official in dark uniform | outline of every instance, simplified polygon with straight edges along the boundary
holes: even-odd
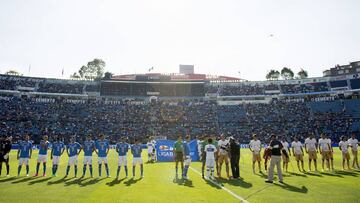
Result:
[[[240,177],[239,161],[240,159],[240,146],[238,142],[232,137],[230,139],[229,154],[230,158],[230,162],[232,173],[232,178],[236,179]]]
[[[11,149],[12,143],[12,137],[11,136],[5,137],[0,137],[0,177],[2,173],[2,166],[4,161],[6,165],[7,175],[8,177],[9,175],[10,170],[9,163],[9,154]]]

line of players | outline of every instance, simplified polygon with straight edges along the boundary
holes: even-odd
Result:
[[[84,177],[86,173],[87,167],[89,168],[90,176],[93,177],[93,162],[92,158],[94,153],[96,153],[98,158],[98,173],[100,177],[102,174],[102,164],[104,164],[106,172],[106,177],[110,177],[107,155],[108,155],[110,148],[109,142],[106,140],[104,135],[100,135],[98,141],[93,141],[91,136],[89,134],[82,145],[80,143],[76,142],[74,137],[70,137],[70,143],[65,146],[58,136],[52,144],[50,156],[52,160],[52,175],[56,176],[61,157],[65,151],[68,156],[68,162],[66,170],[66,177],[69,175],[70,167],[74,165],[74,176],[77,177],[78,165],[78,157],[81,151],[84,151],[83,166],[83,170],[82,177]],[[130,147],[133,158],[132,165],[132,175],[135,176],[135,168],[138,163],[140,166],[140,177],[143,178],[143,161],[141,155],[142,151],[142,147],[139,140],[135,138],[135,142],[132,146],[125,142],[127,138],[122,137],[116,145],[116,151],[118,154],[118,165],[116,178],[119,178],[121,167],[124,167],[126,177],[128,177],[127,158],[127,154]],[[19,149],[17,155],[17,159],[19,160],[18,173],[18,177],[20,175],[23,164],[26,166],[26,176],[29,176],[29,159],[31,159],[33,146],[28,135],[26,135],[23,141],[19,142]],[[44,136],[39,145],[39,153],[37,161],[35,177],[39,175],[40,164],[43,163],[43,176],[46,176],[46,166],[48,155],[48,151],[50,144],[48,140],[48,136]],[[154,151],[155,147],[155,143],[153,141],[149,141],[147,145],[149,152],[149,161],[155,161]]]
[[[334,170],[334,166],[333,151],[332,142],[330,138],[324,134],[321,134],[321,138],[317,141],[314,136],[314,134],[310,134],[308,138],[306,138],[304,144],[300,142],[298,137],[294,137],[294,139],[291,145],[287,142],[285,138],[283,137],[281,142],[283,146],[282,156],[283,164],[283,170],[288,171],[288,165],[290,161],[291,151],[295,158],[297,165],[299,171],[305,172],[304,165],[304,150],[308,155],[308,161],[309,171],[313,170],[312,169],[312,161],[314,166],[315,171],[318,171],[317,166],[317,156],[318,152],[321,156],[322,162],[322,171],[326,170],[325,169],[325,163],[328,170]],[[360,169],[358,161],[358,147],[360,143],[356,138],[355,132],[354,132],[348,140],[345,136],[341,136],[341,140],[339,143],[339,148],[342,153],[342,160],[343,171],[346,167],[350,170],[350,151],[352,152],[353,158],[352,166],[354,169],[356,164],[357,169]],[[260,141],[255,134],[249,144],[249,148],[253,155],[252,166],[253,171],[255,174],[255,166],[257,161],[260,174],[261,172],[261,157],[260,157],[262,146]],[[271,151],[269,148],[265,148],[263,157],[265,161],[265,170],[267,170],[267,164],[271,157]]]
[[[216,140],[215,137],[208,136],[200,137],[198,139],[198,152],[201,156],[200,159],[202,163],[202,178],[214,179],[215,168],[216,170],[216,174],[220,179],[222,175],[222,167],[225,162],[226,175],[228,179],[235,179],[239,178],[240,174],[239,170],[240,148],[239,144],[231,136],[228,140],[224,135],[220,135],[220,139]],[[232,176],[230,176],[230,162],[231,166]],[[206,169],[206,175],[205,172],[205,167]]]

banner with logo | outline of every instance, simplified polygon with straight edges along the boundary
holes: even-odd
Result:
[[[170,162],[174,161],[173,158],[174,154],[173,153],[173,147],[175,142],[172,140],[156,140],[156,146],[157,160],[160,162]]]
[[[156,146],[157,160],[160,162],[172,162],[174,161],[173,157],[174,157],[173,151],[173,147],[175,142],[174,140],[156,140]],[[190,155],[192,159],[192,161],[198,161],[199,159],[199,157],[197,149],[197,140],[193,140],[189,142],[190,151]]]

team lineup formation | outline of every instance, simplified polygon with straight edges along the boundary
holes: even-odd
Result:
[[[299,172],[306,172],[304,165],[304,157],[306,153],[308,157],[308,171],[318,172],[318,153],[321,157],[321,170],[334,171],[334,161],[333,156],[334,150],[332,140],[324,134],[317,140],[313,134],[306,138],[303,144],[296,136],[290,144],[283,136],[279,140],[277,135],[271,135],[269,139],[269,143],[262,143],[254,133],[252,141],[247,145],[252,154],[252,169],[255,174],[257,162],[259,173],[263,173],[261,163],[264,158],[264,167],[268,174],[268,178],[264,181],[271,184],[274,179],[274,169],[276,166],[280,184],[283,180],[282,170],[288,171],[289,164],[292,155],[296,161]],[[69,176],[72,165],[74,169],[74,178],[78,175],[79,156],[83,150],[83,167],[81,178],[85,176],[88,168],[91,179],[94,177],[93,170],[93,155],[97,154],[98,176],[102,177],[102,165],[104,165],[106,177],[111,177],[109,169],[107,156],[111,148],[109,141],[105,139],[104,135],[100,134],[95,141],[91,135],[86,136],[86,139],[81,144],[75,140],[75,137],[71,137],[69,143],[65,144],[60,138],[55,136],[51,143],[48,136],[44,136],[38,145],[39,152],[38,153],[35,176],[40,176],[39,172],[42,164],[42,176],[46,176],[47,163],[49,156],[52,161],[52,170],[51,175],[55,177],[57,173],[61,157],[65,154],[68,156],[68,160],[65,177]],[[215,169],[217,177],[221,178],[223,165],[225,164],[226,177],[229,179],[238,179],[240,175],[239,161],[240,157],[240,143],[232,137],[227,137],[221,134],[219,137],[211,136],[198,137],[197,142],[197,152],[202,163],[202,178],[215,180]],[[141,155],[144,147],[137,138],[130,145],[126,137],[121,137],[114,147],[118,155],[116,178],[119,178],[121,169],[123,167],[126,179],[128,176],[128,162],[127,157],[130,150],[132,157],[132,175],[134,178],[136,174],[135,169],[138,164],[140,167],[140,178],[144,178],[144,168],[143,159]],[[188,173],[191,162],[191,151],[189,145],[191,138],[188,134],[185,138],[179,136],[173,147],[173,159],[175,163],[175,178],[179,179],[179,164],[181,171],[180,177],[185,180],[189,180]],[[360,169],[358,161],[358,150],[359,142],[356,138],[355,132],[349,138],[342,136],[338,145],[342,155],[342,170]],[[32,157],[32,152],[34,147],[29,135],[25,135],[22,140],[18,142],[18,148],[17,153],[18,165],[17,176],[21,175],[22,166],[25,165],[26,172],[26,176],[29,176],[29,161]],[[10,175],[9,156],[12,146],[12,136],[5,137],[7,138],[2,137],[0,141],[1,146],[0,151],[0,176],[3,163],[5,163],[8,177]],[[146,145],[148,157],[148,162],[157,162],[156,147],[156,141],[150,136]],[[350,165],[350,151],[352,155],[352,168]]]

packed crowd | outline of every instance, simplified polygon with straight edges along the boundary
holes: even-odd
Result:
[[[151,135],[166,136],[171,140],[180,134],[189,134],[194,137],[200,135],[215,135],[224,134],[235,137],[243,143],[247,143],[251,139],[251,135],[255,133],[259,135],[260,139],[265,140],[272,132],[290,138],[296,135],[304,139],[310,133],[317,135],[324,132],[336,140],[342,135],[347,134],[355,129],[351,127],[353,122],[359,123],[360,118],[347,114],[351,109],[331,113],[318,111],[310,106],[308,102],[296,102],[274,101],[269,104],[251,104],[224,106],[219,105],[215,102],[207,101],[164,101],[146,103],[142,102],[111,102],[82,100],[78,102],[74,100],[54,99],[43,99],[35,98],[29,99],[8,97],[0,99],[0,135],[10,134],[16,138],[25,134],[29,134],[38,139],[45,134],[50,136],[59,135],[65,138],[75,135],[81,137],[90,134],[106,134],[110,139],[116,139],[121,136],[144,138]]]
[[[331,90],[331,88],[348,87],[348,82],[351,89],[359,89],[360,85],[360,79],[352,79],[350,80],[345,80],[326,82],[318,82],[302,84],[289,84],[267,83],[248,83],[230,84],[222,83],[214,84],[210,83],[205,85],[205,93],[210,94],[218,94],[222,96],[262,95],[271,94],[275,93],[290,94],[325,92]],[[27,87],[34,88],[34,91],[41,92],[76,94],[82,94],[86,92],[100,92],[100,86],[99,82],[91,82],[77,81],[37,78],[14,76],[0,75],[0,90],[18,90],[18,87]],[[183,92],[187,88],[179,87],[175,87],[152,86],[141,84],[134,84],[126,83],[118,84],[106,83],[101,85],[106,87],[106,89],[114,95],[124,95],[147,96],[147,92],[156,92],[161,91],[163,95],[174,96],[174,91],[181,95],[188,95]],[[191,92],[193,95],[200,96],[204,93],[202,87],[194,85],[195,86],[191,86]]]

